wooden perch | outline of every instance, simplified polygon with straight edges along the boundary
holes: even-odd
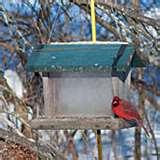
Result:
[[[119,119],[115,119],[111,117],[74,117],[64,117],[60,116],[62,117],[57,117],[50,119],[35,119],[31,121],[31,126],[35,129],[40,129],[44,130],[49,129],[86,129],[96,129],[94,130],[101,129],[108,129],[115,130],[125,128],[134,127],[124,121]]]

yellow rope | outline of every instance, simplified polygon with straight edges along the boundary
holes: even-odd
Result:
[[[91,14],[91,18],[92,32],[92,42],[96,42],[96,24],[95,11],[95,0],[91,0],[90,2]]]

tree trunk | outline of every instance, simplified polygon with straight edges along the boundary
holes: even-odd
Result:
[[[139,6],[139,0],[132,0],[132,4],[135,9],[137,9]]]
[[[135,129],[135,150],[134,154],[135,160],[141,160],[141,128],[139,127]],[[139,109],[141,113],[140,112],[141,117],[144,117],[144,113],[145,97],[145,93],[142,85],[140,85],[139,88]],[[143,71],[141,68],[139,71],[138,79],[142,79]]]
[[[136,10],[138,14],[139,4],[139,0],[132,0],[132,5],[135,11]]]

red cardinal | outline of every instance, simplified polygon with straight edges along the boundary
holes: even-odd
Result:
[[[112,112],[117,116],[120,118],[130,121],[135,121],[139,127],[143,127],[143,128],[148,136],[149,136],[149,134],[146,128],[144,127],[142,118],[140,116],[134,105],[127,101],[123,99],[121,99],[117,96],[116,95],[113,99],[112,104]]]

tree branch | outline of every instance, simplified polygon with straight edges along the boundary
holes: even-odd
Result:
[[[96,22],[98,23],[105,28],[109,30],[107,31],[109,31],[115,36],[116,40],[121,39],[120,36],[117,31],[116,28],[113,27],[113,25],[111,25],[105,21],[99,16],[96,14]],[[70,2],[72,2],[78,6],[82,9],[87,13],[90,15],[90,8],[87,4],[87,2],[85,6],[84,4],[82,5],[79,3],[72,1]]]

